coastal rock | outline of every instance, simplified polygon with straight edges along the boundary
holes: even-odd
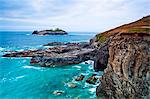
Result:
[[[35,32],[34,30],[32,34],[38,34],[38,33],[37,29]]]
[[[76,88],[78,86],[74,83],[70,82],[71,83],[67,83],[68,87],[72,88]]]
[[[103,75],[100,79],[101,83],[97,88],[96,93],[98,97],[103,96],[107,98],[115,98],[124,99],[122,98],[129,99],[141,99],[150,94],[150,88],[149,90],[150,83],[149,78],[150,72],[150,27],[148,23],[150,22],[150,16],[147,16],[142,19],[132,23],[121,26],[118,28],[106,32],[107,35],[114,35],[113,39],[112,39],[108,49],[109,51],[109,55],[107,67],[104,71]],[[116,31],[120,31],[116,33],[115,34]]]
[[[87,48],[91,48],[90,44],[87,42],[81,42],[77,43],[71,42],[66,43],[60,42],[51,42],[42,46],[61,46],[74,47]]]
[[[64,43],[62,42],[51,42],[42,46],[57,46],[64,45]]]
[[[65,93],[65,92],[61,90],[57,90],[52,93],[55,95],[60,95]]]
[[[32,57],[30,63],[33,65],[37,65],[35,64],[45,67],[50,67],[67,65],[76,64],[83,62],[83,61],[92,60],[94,55],[95,54],[94,49],[77,49],[79,50],[75,49],[77,50],[67,51],[63,53],[64,52],[56,52],[58,51],[53,52],[49,51],[51,52],[47,53],[44,52],[44,54],[40,56],[39,55]],[[60,49],[59,51],[61,51]]]
[[[40,35],[65,35],[69,34],[65,31],[61,29],[57,28],[56,29],[52,30],[54,29],[47,30],[37,31],[33,31],[33,33],[31,34]]]
[[[81,75],[76,78],[75,77],[75,81],[82,81],[83,80],[85,76],[81,74]]]
[[[77,46],[70,46],[71,43],[67,43],[67,45],[68,46],[64,47],[59,46],[46,49],[34,50],[30,50],[18,52],[12,52],[8,54],[3,55],[3,57],[32,57],[30,63],[33,65],[39,65],[45,67],[50,67],[61,66],[65,65],[76,64],[89,60],[93,60],[95,55],[95,49],[93,49],[89,47],[88,48],[89,44],[87,47],[83,46],[80,45],[85,45],[85,43],[79,43],[75,44],[75,43],[72,44]]]
[[[90,84],[96,84],[96,83],[98,79],[99,78],[94,77],[97,75],[93,75],[87,79],[86,82]]]
[[[108,45],[106,45],[102,47],[97,50],[94,62],[94,69],[96,72],[101,71],[102,71],[107,68],[108,58],[109,56]]]

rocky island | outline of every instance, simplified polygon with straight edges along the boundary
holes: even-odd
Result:
[[[33,31],[32,35],[33,34],[38,35],[65,35],[69,34],[65,31],[61,29],[57,28],[56,29],[52,29],[39,31]]]
[[[104,71],[103,76],[99,78],[101,83],[97,86],[96,93],[97,97],[104,97],[110,99],[140,99],[146,97],[150,94],[150,38],[150,16],[146,16],[141,19],[131,23],[123,25],[118,27],[96,35],[93,39],[91,39],[89,43],[71,43],[51,42],[43,46],[55,46],[47,49],[37,50],[31,50],[19,52],[12,52],[8,54],[3,55],[3,57],[32,57],[30,63],[33,64],[37,64],[41,66],[51,67],[59,65],[77,64],[84,61],[89,60],[94,60],[94,67],[95,71]],[[33,33],[34,34],[44,35],[48,35],[46,31],[42,32],[42,31]],[[76,78],[76,82],[84,79],[83,75],[79,76],[81,77]],[[93,84],[93,81],[97,81],[93,74],[89,79],[94,79],[90,83]],[[89,82],[89,80],[85,81]]]

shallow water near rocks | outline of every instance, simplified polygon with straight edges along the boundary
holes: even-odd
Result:
[[[84,62],[79,64],[66,66],[61,66],[53,68],[47,68],[36,66],[31,66],[30,63],[30,58],[6,58],[0,57],[0,98],[5,98],[9,99],[16,98],[34,98],[39,99],[37,98],[48,99],[69,99],[77,98],[78,96],[79,99],[96,98],[95,92],[96,86],[97,85],[91,85],[85,82],[86,79],[94,73],[95,73],[92,67],[92,62],[89,61],[89,64],[85,64]],[[31,32],[0,32],[0,56],[7,52],[3,51],[12,50],[25,50],[30,49],[43,48],[42,45],[47,43],[50,42],[56,41],[63,42],[74,42],[87,41],[94,36],[95,33],[77,33],[73,32],[68,35],[62,36],[39,36],[31,35]],[[85,77],[83,81],[77,82],[74,80],[75,77],[80,75],[81,74],[85,75]],[[58,95],[54,95],[53,92],[57,90],[65,91],[63,92],[65,93]],[[70,82],[74,83],[77,87],[73,88],[68,87],[67,83],[71,83]],[[101,76],[103,72],[97,74],[97,75]]]

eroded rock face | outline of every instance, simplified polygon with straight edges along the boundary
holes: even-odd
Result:
[[[148,33],[131,33],[133,34],[126,33],[123,33],[119,34],[115,37],[113,39],[109,46],[109,57],[108,62],[107,69],[105,69],[104,74],[100,79],[101,83],[97,88],[97,96],[102,96],[102,95],[108,98],[120,98],[120,99],[124,98],[128,99],[138,98],[142,98],[150,94],[150,88],[149,90],[150,82],[150,34]]]
[[[95,58],[96,56],[94,63],[94,69],[96,72],[99,71],[104,71],[102,70],[106,69],[108,61],[109,54],[108,49],[108,45],[106,45],[97,50],[96,54]]]

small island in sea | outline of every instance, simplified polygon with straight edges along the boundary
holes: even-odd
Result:
[[[38,31],[37,30],[33,31],[33,33],[31,34],[42,35],[65,35],[69,34],[65,31],[59,28],[55,28],[55,29],[44,30]]]

